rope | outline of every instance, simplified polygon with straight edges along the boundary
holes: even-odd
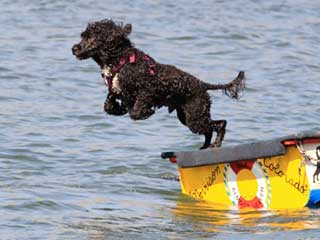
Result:
[[[301,142],[300,140],[299,143],[296,145],[299,151],[302,155],[304,157],[304,161],[310,161],[312,164],[317,165],[318,162],[320,162],[320,159],[318,159],[314,158],[307,154],[303,147],[302,143]]]
[[[297,148],[303,157],[303,159],[300,163],[299,169],[298,172],[299,170],[299,175],[301,175],[301,169],[304,163],[304,166],[308,160],[311,164],[312,164],[316,166],[317,166],[320,161],[320,159],[316,159],[307,154],[303,147],[302,143],[300,140],[297,145],[296,143]]]

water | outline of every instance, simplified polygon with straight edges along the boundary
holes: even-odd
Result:
[[[197,149],[204,142],[202,138],[193,134],[178,122],[174,114],[169,115],[166,109],[161,109],[147,121],[134,122],[127,117],[108,116],[102,111],[106,90],[97,65],[92,61],[77,61],[71,53],[71,46],[79,40],[79,35],[89,21],[111,18],[133,24],[132,40],[135,44],[160,62],[173,64],[208,82],[222,82],[231,80],[239,70],[245,70],[248,78],[248,87],[242,99],[238,102],[227,98],[219,92],[211,92],[213,119],[228,119],[228,128],[224,144],[230,145],[281,136],[305,130],[319,130],[320,109],[319,105],[320,47],[320,3],[316,1],[240,1],[197,1],[188,3],[180,0],[171,2],[157,1],[67,1],[3,0],[0,4],[0,128],[0,239],[227,239],[263,239],[268,238],[291,239],[318,239],[319,232],[320,210],[306,208],[297,210],[248,212],[215,210],[214,206],[200,203],[180,194],[179,182],[170,180],[177,175],[176,166],[159,158],[161,151]]]

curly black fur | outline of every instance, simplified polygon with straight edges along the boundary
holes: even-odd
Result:
[[[129,113],[130,117],[135,120],[139,120],[146,119],[155,113],[156,109],[164,106],[168,107],[170,113],[176,109],[178,119],[194,133],[205,135],[205,142],[201,149],[211,146],[214,147],[219,147],[224,137],[226,124],[226,120],[221,120],[217,121],[211,120],[210,109],[211,102],[207,90],[212,90],[221,89],[229,96],[233,98],[238,98],[238,93],[244,89],[244,85],[245,79],[244,72],[240,72],[238,76],[234,80],[227,84],[211,84],[203,82],[190,74],[179,69],[172,65],[160,64],[140,50],[134,47],[128,37],[131,32],[131,24],[124,25],[115,23],[111,20],[102,20],[102,21],[91,23],[81,35],[82,40],[72,48],[73,54],[79,59],[83,59],[92,58],[102,69],[104,78],[111,78],[111,83],[110,90],[105,102],[104,108],[107,113],[114,115],[122,115]],[[217,131],[217,136],[213,145],[210,145],[213,131]],[[124,63],[116,73],[113,69],[117,68],[122,60]],[[135,58],[134,61],[128,60],[133,54]],[[116,87],[112,86],[116,80]]]

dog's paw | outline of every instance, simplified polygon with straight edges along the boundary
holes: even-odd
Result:
[[[208,147],[211,148],[217,148],[221,147],[222,144],[220,143],[216,143],[212,144]]]

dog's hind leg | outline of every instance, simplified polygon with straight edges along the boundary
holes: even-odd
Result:
[[[205,139],[205,141],[203,145],[200,149],[201,151],[201,149],[205,149],[209,147],[210,146],[213,133],[213,130],[211,130],[211,131],[205,134],[204,133]]]
[[[133,108],[129,110],[129,113],[130,117],[134,120],[144,120],[150,117],[155,112],[152,108],[152,98],[150,95],[142,94],[136,98],[136,102],[134,104]]]
[[[213,128],[209,126],[210,127],[206,129],[206,133],[204,133],[205,139],[205,141],[203,145],[200,149],[204,149],[209,147],[210,146],[213,133]],[[182,108],[176,108],[177,116],[180,122],[185,125],[188,126],[186,120],[186,114]],[[195,132],[199,132],[199,128],[198,130],[197,127],[200,126],[196,123],[197,126],[195,126],[191,123],[189,121],[189,128]],[[194,122],[196,121],[191,121]]]
[[[215,141],[210,147],[220,147],[224,138],[225,133],[226,129],[227,121],[225,120],[212,120],[211,124],[214,130],[216,131],[217,135]]]
[[[211,120],[210,111],[210,107],[211,103],[209,94],[206,92],[202,92],[204,93],[200,94],[193,98],[188,100],[184,105],[177,109],[177,114],[180,121],[184,124],[189,127],[192,132],[198,134],[205,136],[205,140],[203,146],[199,149],[204,149],[210,147],[212,136],[213,131],[216,131],[214,121]]]
[[[186,125],[186,118],[184,110],[180,108],[178,108],[176,109],[177,115],[177,116],[180,122],[184,125]]]

